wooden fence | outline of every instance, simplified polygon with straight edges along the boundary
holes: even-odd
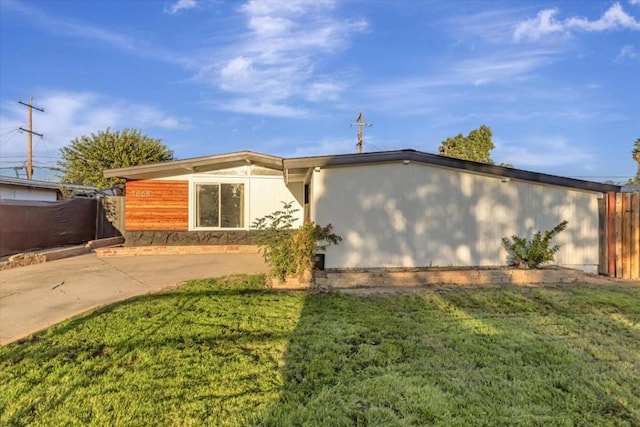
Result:
[[[626,279],[640,279],[640,193],[608,193],[600,203],[600,236],[601,246],[599,272],[612,277]]]

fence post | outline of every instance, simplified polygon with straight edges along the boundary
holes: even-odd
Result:
[[[607,196],[605,193],[602,198],[598,199],[598,203],[599,245],[598,273],[604,275],[608,275],[608,254],[607,209]]]
[[[607,257],[608,263],[607,272],[610,277],[616,277],[616,249],[615,226],[615,193],[611,192],[607,194]]]
[[[622,221],[623,217],[622,210],[622,193],[616,193],[615,211],[616,231],[615,237],[616,239],[616,278],[621,279],[624,277],[623,274],[624,271],[622,267],[624,265],[622,255]]]
[[[631,252],[630,256],[631,260],[631,279],[640,279],[640,193],[632,193],[631,196],[630,220],[631,224]]]

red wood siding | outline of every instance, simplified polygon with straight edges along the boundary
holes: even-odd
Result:
[[[125,224],[126,230],[188,230],[188,181],[134,180],[126,182],[126,193],[125,197],[126,203]]]

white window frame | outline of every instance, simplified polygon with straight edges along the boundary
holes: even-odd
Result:
[[[250,206],[249,208],[250,192],[249,179],[235,176],[231,177],[217,176],[201,176],[190,179],[189,190],[189,231],[196,231],[241,230],[248,230],[250,227],[249,220]],[[221,184],[241,184],[244,186],[243,191],[243,201],[244,205],[243,220],[244,226],[231,228],[227,227],[197,227],[197,185],[219,185]]]

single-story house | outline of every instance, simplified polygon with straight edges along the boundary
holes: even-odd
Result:
[[[11,200],[44,201],[56,201],[63,198],[63,191],[73,195],[92,195],[97,192],[97,188],[93,187],[76,185],[64,184],[53,182],[0,176],[0,199]]]
[[[507,255],[501,244],[501,237],[514,235],[530,236],[537,230],[548,230],[564,220],[569,222],[567,229],[555,239],[562,246],[556,257],[557,264],[596,272],[599,260],[599,212],[604,193],[620,191],[620,186],[568,178],[450,158],[412,150],[398,150],[357,154],[285,158],[247,151],[108,170],[104,171],[105,177],[126,177],[125,230],[128,245],[163,244],[252,244],[252,225],[255,220],[281,208],[283,202],[292,202],[297,209],[297,221],[311,220],[321,225],[331,224],[344,241],[327,249],[325,263],[326,268],[347,268],[505,265]]]

